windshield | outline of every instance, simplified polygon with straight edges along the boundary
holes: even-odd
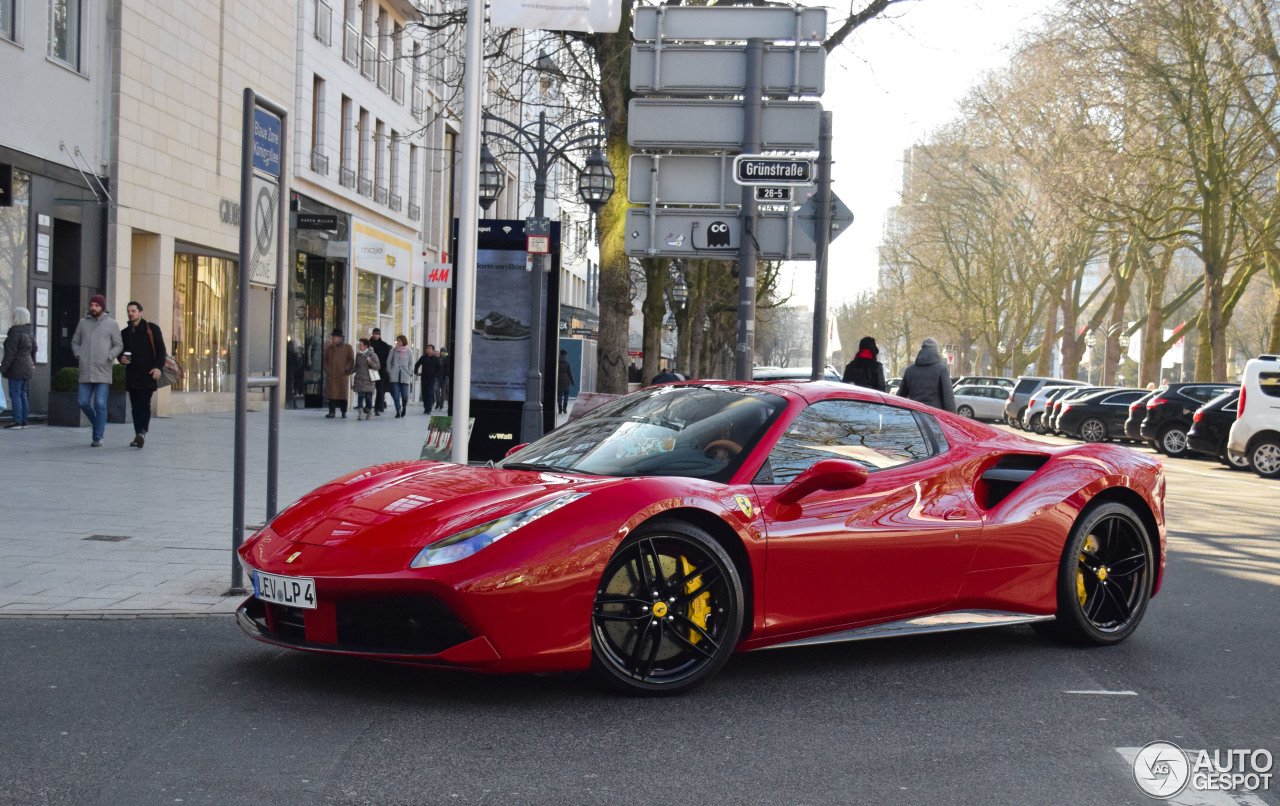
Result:
[[[498,467],[551,470],[610,476],[683,476],[727,482],[787,404],[784,397],[738,386],[663,386],[623,396],[568,424],[503,460]]]

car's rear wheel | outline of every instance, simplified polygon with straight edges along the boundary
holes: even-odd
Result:
[[[1227,447],[1227,441],[1224,440],[1220,451],[1219,458],[1221,462],[1231,469],[1240,470],[1248,470],[1250,467],[1248,456],[1241,456],[1238,458],[1234,458],[1229,451]]]
[[[703,530],[681,521],[663,520],[644,525],[621,543],[606,567],[599,584],[592,614],[593,670],[608,683],[628,693],[673,693],[687,690],[705,681],[725,664],[737,645],[744,613],[744,595],[738,571],[725,549]]]
[[[1089,511],[1072,529],[1060,563],[1057,585],[1058,608],[1055,620],[1037,625],[1040,631],[1070,642],[1085,645],[1106,645],[1118,643],[1132,634],[1145,614],[1155,576],[1155,553],[1150,535],[1139,517],[1126,505],[1109,502]]]
[[[1085,442],[1094,443],[1106,441],[1108,437],[1105,423],[1101,420],[1097,418],[1089,418],[1082,423],[1080,427],[1080,436]]]
[[[1176,425],[1170,425],[1161,431],[1158,442],[1159,450],[1172,458],[1183,456],[1188,450],[1188,444],[1186,430]]]
[[[1254,444],[1247,453],[1249,465],[1256,474],[1264,478],[1275,478],[1280,477],[1280,440],[1273,437],[1267,437]]]
[[[970,419],[974,418],[974,412],[973,408],[967,405],[962,405],[957,408],[957,415]]]

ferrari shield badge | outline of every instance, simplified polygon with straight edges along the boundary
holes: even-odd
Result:
[[[745,495],[737,494],[734,499],[738,507],[748,519],[752,518],[754,511],[752,503]]]

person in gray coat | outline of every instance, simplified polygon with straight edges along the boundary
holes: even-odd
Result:
[[[22,306],[14,309],[13,324],[8,330],[4,344],[3,359],[0,363],[0,375],[9,381],[10,406],[13,413],[13,421],[5,429],[27,429],[29,410],[28,388],[34,367],[34,343],[32,335],[30,311]]]
[[[371,347],[368,339],[362,338],[358,341],[359,346],[355,354],[355,365],[353,381],[353,388],[357,395],[357,421],[372,419],[373,395],[376,389],[377,383],[371,375],[371,371],[378,371],[382,368],[379,359],[376,353]]]
[[[940,355],[938,342],[932,338],[925,338],[914,363],[905,370],[897,395],[950,412],[955,413],[956,409],[949,372],[947,365]]]
[[[92,447],[102,447],[107,417],[107,403],[114,361],[123,351],[123,343],[119,326],[105,309],[106,299],[101,295],[95,295],[90,299],[89,312],[79,323],[72,339],[71,349],[79,364],[79,376],[78,403],[93,427]]]

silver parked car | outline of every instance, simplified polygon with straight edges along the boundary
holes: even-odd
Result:
[[[1003,421],[1005,408],[1010,388],[996,385],[978,384],[959,385],[953,391],[958,415],[984,421]]]

